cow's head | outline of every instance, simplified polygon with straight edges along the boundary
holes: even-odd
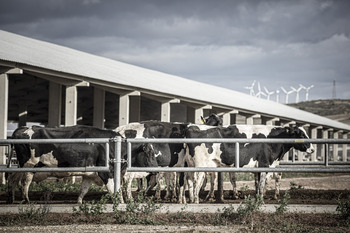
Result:
[[[137,167],[157,167],[158,165],[155,155],[155,153],[152,145],[148,143],[146,143],[141,145],[132,152],[132,166]]]
[[[221,118],[217,115],[212,113],[207,119],[204,119],[202,116],[201,119],[203,123],[203,124],[211,126],[222,126],[223,122]]]
[[[295,126],[291,126],[293,127],[286,127],[284,128],[286,132],[289,136],[289,138],[305,139],[309,139],[309,138],[304,128]],[[310,143],[296,143],[292,145],[294,146],[293,147],[298,150],[309,153],[313,153],[315,150],[312,144]]]

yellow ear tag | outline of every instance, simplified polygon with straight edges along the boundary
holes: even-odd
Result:
[[[286,132],[289,133],[289,129],[287,127]]]

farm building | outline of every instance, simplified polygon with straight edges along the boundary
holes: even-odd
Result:
[[[4,31],[0,31],[0,139],[5,139],[12,133],[8,131],[8,124],[14,123],[18,126],[34,123],[52,127],[79,124],[111,129],[133,122],[148,120],[175,121],[200,123],[200,117],[215,113],[222,115],[225,125],[238,123],[243,124],[261,124],[276,125],[299,124],[307,128],[312,138],[341,138],[348,137],[350,126],[330,119],[274,102],[231,90],[190,80],[180,77],[156,71],[97,56],[61,46],[21,36]],[[0,164],[6,164],[5,148],[0,147]]]

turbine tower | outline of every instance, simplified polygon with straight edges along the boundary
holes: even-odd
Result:
[[[277,88],[276,93],[276,102],[279,103],[279,94],[280,92]]]
[[[285,103],[288,104],[288,98],[289,94],[293,93],[295,91],[293,90],[287,91],[282,87],[281,86],[282,91],[286,94]]]
[[[309,95],[309,90],[315,86],[313,85],[312,85],[308,87],[306,87],[302,85],[300,85],[302,88],[306,90],[306,95],[305,100],[308,101]]]
[[[255,95],[254,88],[254,86],[256,82],[256,80],[254,80],[251,86],[247,87],[244,88],[247,89],[248,89],[250,93],[249,94],[253,96]]]
[[[296,92],[296,103],[300,102],[299,101],[299,93],[303,88],[301,84],[298,84],[301,86],[297,89],[291,86],[291,89]]]
[[[269,92],[267,88],[264,86],[265,91],[267,95],[267,100],[270,100],[270,96],[274,94],[274,91]]]
[[[267,96],[266,95],[262,90],[261,92],[260,82],[258,82],[258,94],[257,92],[256,97],[261,98],[261,95]]]

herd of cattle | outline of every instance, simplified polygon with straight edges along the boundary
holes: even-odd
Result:
[[[125,138],[308,138],[304,129],[296,126],[288,127],[257,125],[231,125],[226,127],[222,126],[222,121],[217,115],[213,114],[205,120],[203,125],[184,123],[174,123],[154,121],[131,123],[113,130],[104,130],[87,126],[76,126],[56,128],[48,128],[35,126],[29,127],[21,127],[15,130],[12,136],[13,139],[56,139],[95,138],[114,138],[118,136]],[[150,143],[133,144],[131,166],[136,167],[234,167],[236,152],[235,144],[221,143],[172,143],[166,144]],[[105,151],[105,144],[14,144],[19,167],[76,167],[105,166],[106,162]],[[160,178],[165,176],[166,186],[166,197],[181,203],[186,203],[185,190],[185,184],[188,188],[189,198],[190,203],[199,203],[199,194],[206,174],[202,172],[172,173],[144,173],[126,172],[125,163],[122,170],[122,180],[126,189],[125,197],[131,198],[131,181],[136,178],[148,177],[147,189],[152,189],[157,185],[156,197],[160,197]],[[114,193],[114,171],[113,164],[110,164],[110,172],[86,172],[82,173],[72,172],[25,172],[8,174],[9,203],[14,203],[16,186],[20,187],[23,199],[29,203],[28,190],[32,181],[39,182],[51,177],[82,176],[82,182],[78,202],[81,203],[91,184],[105,185],[109,193]],[[272,167],[278,165],[278,161],[292,148],[309,153],[313,153],[314,149],[310,143],[278,144],[253,143],[239,145],[239,167]],[[263,196],[267,173],[256,173],[256,192]],[[217,178],[216,173],[211,173],[211,187],[207,198],[212,198],[214,194],[214,185]],[[235,197],[237,194],[234,172],[229,174]],[[113,157],[115,149],[113,143],[109,148],[110,156]],[[123,142],[121,150],[123,155],[126,160],[126,147]],[[276,196],[279,192],[278,183],[279,179],[276,179]]]

